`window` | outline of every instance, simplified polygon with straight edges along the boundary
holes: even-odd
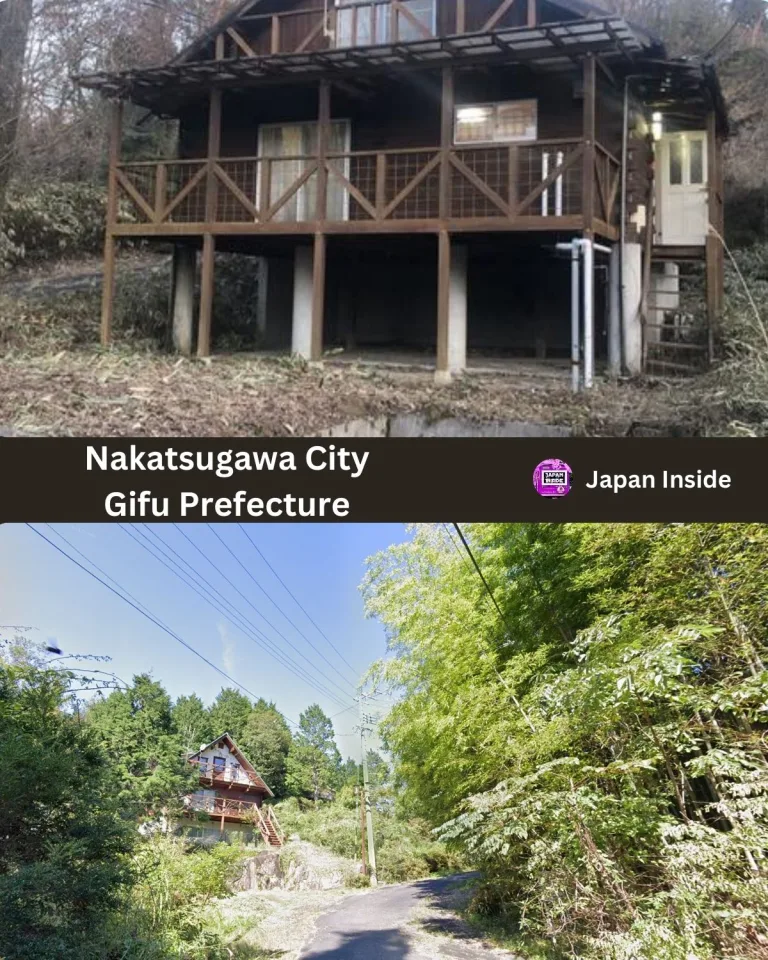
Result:
[[[670,185],[683,185],[683,140],[679,138],[670,139],[669,150],[670,148]]]
[[[226,765],[226,761],[225,758],[219,757],[213,757],[213,763],[214,773],[219,774],[223,773]]]
[[[318,124],[314,122],[302,122],[293,124],[264,124],[259,129],[259,157],[271,157],[270,204],[277,202],[313,161],[318,151]],[[313,175],[275,214],[274,220],[278,222],[290,222],[314,220],[316,215],[317,181]],[[346,220],[348,216],[346,191],[334,176],[328,181],[327,202],[327,220]],[[350,147],[350,123],[344,119],[331,121],[329,153],[334,154],[349,152]],[[349,177],[349,162],[347,158],[342,164],[344,176]],[[260,165],[258,188],[260,192],[261,170]]]
[[[701,139],[690,139],[690,181],[691,185],[701,185],[705,183],[704,166],[704,141]]]
[[[391,4],[381,3],[360,5],[359,0],[335,0],[338,8],[336,47],[366,46],[375,43],[386,43],[391,41]],[[406,42],[425,39],[426,33],[436,36],[436,0],[402,0],[401,6],[424,27],[423,31],[401,12],[396,13],[398,24],[397,30],[398,40]]]
[[[520,100],[492,104],[460,106],[456,109],[455,126],[455,140],[456,144],[531,141],[537,140],[538,112],[536,100]]]

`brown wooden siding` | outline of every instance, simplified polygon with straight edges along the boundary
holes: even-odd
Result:
[[[433,75],[417,74],[398,82],[384,81],[366,98],[353,98],[335,89],[332,104],[332,117],[352,121],[352,151],[430,147],[440,145],[440,95],[438,81]],[[463,74],[457,77],[456,97],[458,105],[503,100],[537,98],[539,105],[538,139],[578,138],[582,132],[582,104],[576,72],[542,78],[521,67],[503,67],[496,70]],[[269,88],[224,96],[222,127],[221,155],[230,157],[257,155],[259,124],[316,120],[318,112],[318,93],[316,87],[293,86],[284,88]],[[180,159],[192,159],[206,156],[207,105],[204,101],[190,107],[180,118]],[[599,140],[614,153],[621,149],[621,106],[601,85],[597,110]]]

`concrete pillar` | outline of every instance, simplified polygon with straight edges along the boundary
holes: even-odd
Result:
[[[623,295],[624,317],[623,323],[624,363],[628,373],[632,375],[640,375],[643,370],[643,336],[641,312],[642,302],[643,274],[642,266],[643,252],[642,245],[638,243],[625,243],[623,259]]]
[[[312,319],[313,297],[313,272],[314,262],[313,251],[311,247],[302,245],[296,248],[294,264],[293,313],[292,340],[292,353],[309,361],[312,357]]]
[[[194,309],[196,264],[197,254],[195,248],[187,245],[178,244],[174,247],[172,267],[172,332],[174,349],[186,356],[191,355],[193,349],[194,329]]]
[[[468,310],[467,306],[468,288],[468,246],[453,243],[450,276],[448,340],[449,372],[453,375],[462,373],[466,370],[467,356],[467,330]]]
[[[436,383],[441,384],[449,384],[453,376],[462,374],[465,370],[467,361],[468,285],[468,247],[450,239],[450,261],[448,275],[447,323],[443,327],[446,339],[444,351],[438,348],[438,368],[436,374]]]
[[[609,311],[608,334],[608,368],[610,376],[617,377],[621,374],[622,361],[621,326],[621,279],[620,275],[621,255],[621,246],[617,244],[612,247],[609,268]]]

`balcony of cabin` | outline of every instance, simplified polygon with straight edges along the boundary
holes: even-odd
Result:
[[[251,823],[258,825],[260,819],[257,804],[251,801],[236,800],[218,796],[207,796],[194,794],[185,798],[184,803],[185,812],[189,817],[198,814],[206,814],[212,818],[222,819],[226,822]]]
[[[118,164],[115,171],[118,191],[114,228],[116,234],[170,235],[199,234],[315,233],[321,225],[326,233],[390,233],[431,232],[446,224],[453,231],[538,230],[592,230],[613,238],[617,227],[620,162],[598,143],[591,150],[582,139],[554,139],[524,143],[400,149],[394,150],[329,152],[323,159],[316,155],[223,157],[212,160],[180,160]]]
[[[500,0],[334,0],[299,0],[293,9],[265,13],[262,6],[238,19],[237,28],[227,30],[219,42],[216,59],[228,59],[240,56],[262,56],[320,52],[336,49],[403,43],[489,30],[523,26],[535,20],[535,14],[527,0],[514,4]]]
[[[195,761],[194,765],[199,769],[201,783],[224,785],[231,788],[235,787],[246,790],[257,785],[249,773],[236,763],[224,761]]]

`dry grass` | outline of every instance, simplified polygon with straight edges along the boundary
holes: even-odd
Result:
[[[149,318],[141,330],[124,322],[115,347],[107,351],[98,348],[98,288],[58,291],[54,299],[36,294],[20,300],[20,286],[12,288],[13,295],[0,298],[0,430],[59,436],[266,436],[312,436],[351,420],[416,413],[432,418],[454,417],[479,421],[516,421],[570,426],[578,435],[608,436],[627,435],[637,423],[653,425],[656,433],[670,435],[708,432],[699,398],[691,384],[653,383],[602,384],[587,397],[573,398],[565,377],[537,376],[534,366],[523,364],[516,376],[475,374],[438,388],[430,371],[415,369],[406,371],[329,361],[319,370],[293,360],[234,353],[218,353],[211,362],[185,361],[161,350],[150,336],[159,330],[157,295],[127,263],[123,274],[133,273],[135,280],[126,290],[126,300],[120,309]]]

